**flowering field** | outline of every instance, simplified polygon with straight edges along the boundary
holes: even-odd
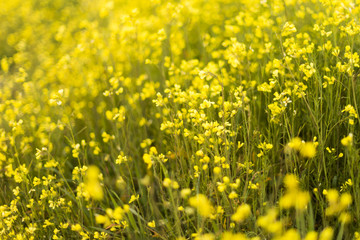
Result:
[[[348,0],[52,0],[2,0],[0,7],[0,239],[100,239],[259,240],[263,239],[322,240],[360,239],[360,125],[358,117],[360,98],[359,60],[360,37],[360,0]]]

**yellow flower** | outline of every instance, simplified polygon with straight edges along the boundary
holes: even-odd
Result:
[[[153,221],[147,223],[148,226],[152,228],[155,228],[156,226],[154,219]]]
[[[104,195],[102,187],[100,184],[99,180],[100,170],[95,166],[90,166],[87,170],[85,178],[85,188],[86,190],[93,199],[98,200],[102,200]]]
[[[249,205],[247,204],[242,204],[242,205],[238,207],[235,213],[231,216],[231,220],[238,222],[242,222],[243,221],[251,215],[251,210]]]
[[[182,198],[186,198],[187,196],[191,194],[191,189],[187,188],[183,189],[182,189],[180,193],[180,194]]]
[[[327,227],[320,233],[319,240],[329,240],[333,239],[333,235],[334,231],[331,227]]]
[[[326,197],[329,203],[331,204],[335,204],[338,200],[339,196],[338,191],[334,189],[330,189],[327,193]]]
[[[149,152],[154,155],[157,155],[158,153],[156,148],[152,146],[151,148],[150,146]]]
[[[215,240],[215,238],[214,234],[212,234],[208,233],[208,234],[199,235],[194,238],[194,240]]]
[[[112,214],[114,219],[121,220],[123,219],[124,215],[124,214],[128,212],[130,208],[129,205],[125,204],[123,207],[123,208],[119,206],[115,208]]]
[[[279,203],[280,207],[287,209],[291,208],[293,206],[294,202],[293,195],[291,194],[286,194],[280,198],[280,202]]]
[[[354,235],[354,240],[360,240],[360,233],[356,231]]]
[[[289,147],[295,150],[300,150],[303,143],[301,139],[302,138],[296,137],[292,139],[288,144]]]
[[[170,187],[172,181],[170,180],[172,179],[166,178],[165,178],[163,182],[163,186],[166,187]]]
[[[213,208],[210,201],[208,200],[206,196],[202,194],[199,194],[195,196],[190,198],[189,199],[189,205],[197,209],[200,215],[204,217],[210,217],[211,214],[213,210]]]
[[[295,204],[295,208],[298,210],[305,210],[310,200],[310,196],[308,192],[301,191],[296,194],[297,197],[294,199],[296,199]]]
[[[7,58],[5,57],[1,59],[0,64],[2,70],[6,73],[8,73],[9,67],[9,63]]]
[[[111,225],[111,222],[108,216],[104,215],[106,216],[102,215],[96,215],[95,218],[96,223],[101,224],[103,224],[105,227]]]
[[[60,223],[60,228],[64,229],[68,228],[69,224],[70,223]]]
[[[225,232],[222,236],[221,240],[247,240],[246,236],[244,234],[238,233]]]
[[[138,194],[136,195],[132,195],[129,201],[129,204],[139,199],[139,195]]]
[[[226,184],[230,183],[230,178],[226,176],[223,177],[223,182]]]
[[[298,184],[299,184],[296,176],[292,174],[287,174],[284,179],[284,183],[287,189],[296,189],[298,188]]]
[[[310,200],[310,196],[308,192],[299,190],[298,185],[298,181],[296,176],[292,174],[289,174],[285,176],[284,181],[286,188],[286,194],[281,197],[280,199],[280,203],[279,203],[282,208],[288,209],[292,207],[294,207],[298,210],[305,210]]]
[[[78,232],[82,231],[82,228],[80,224],[76,224],[71,226],[71,230],[74,231]]]
[[[309,231],[311,232],[308,232],[304,240],[317,240],[318,238],[318,233],[314,231]]]
[[[263,228],[267,231],[271,233],[275,233],[277,234],[281,233],[283,227],[281,221],[277,221],[276,219],[278,215],[278,211],[275,209],[269,209],[266,216],[260,216],[257,220],[257,225]]]
[[[217,175],[221,173],[221,168],[219,167],[214,167],[213,172],[215,172],[213,173]]]
[[[150,169],[152,165],[151,155],[146,153],[143,155],[143,158],[144,162],[148,165],[148,169]]]
[[[290,23],[291,22],[286,22],[284,26],[283,27],[281,35],[283,36],[287,36],[297,31],[297,30],[294,24]]]
[[[301,240],[301,238],[299,232],[295,229],[290,229],[288,230],[283,234],[282,239],[286,240],[290,239],[289,240],[291,239],[292,240]]]
[[[352,202],[352,198],[350,194],[349,193],[345,193],[341,195],[340,200],[340,205],[342,209],[344,209],[348,207]]]
[[[316,147],[318,143],[316,141],[315,143],[316,138],[314,138],[314,142],[306,142],[302,141],[299,137],[295,137],[288,143],[288,147],[290,147],[290,148],[300,152],[301,157],[312,158],[316,155]]]
[[[233,199],[238,197],[238,194],[236,192],[232,191],[229,195],[229,197],[228,195],[229,199]]]
[[[351,133],[350,132],[348,136],[343,138],[342,140],[341,138],[341,144],[346,147],[351,146],[353,141],[353,134]]]
[[[307,158],[312,158],[316,155],[316,151],[315,144],[311,142],[307,142],[303,144],[300,149],[300,155]]]
[[[350,222],[351,220],[351,216],[348,212],[344,212],[342,213],[341,213],[338,220],[343,224],[346,224]]]
[[[174,189],[178,189],[180,187],[178,183],[178,182],[173,180],[171,183],[171,187]]]

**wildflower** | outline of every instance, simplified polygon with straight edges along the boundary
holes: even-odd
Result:
[[[230,181],[229,177],[225,176],[223,178],[223,182],[226,184],[230,183]]]
[[[33,181],[33,185],[36,186],[41,184],[41,180],[39,178],[35,177],[34,177]]]
[[[317,240],[318,238],[318,233],[314,231],[311,231],[307,233],[304,240]]]
[[[180,194],[182,198],[185,198],[191,194],[191,189],[187,188],[183,189],[182,189],[180,193]]]
[[[236,192],[232,191],[229,195],[229,197],[228,195],[229,199],[234,199],[238,197],[238,194]]]
[[[5,57],[1,59],[0,65],[2,70],[6,73],[8,73],[9,69],[9,62],[7,58]]]
[[[164,29],[163,28],[159,30],[157,34],[158,34],[158,40],[161,41],[162,41],[166,39],[166,34]]]
[[[302,191],[298,188],[298,181],[295,175],[290,174],[292,175],[286,175],[284,179],[284,183],[285,183],[287,189],[285,195],[282,196],[280,200],[280,206],[286,209],[293,207],[298,210],[305,210],[310,200],[310,196],[308,192]]]
[[[327,227],[320,233],[319,240],[329,240],[333,239],[333,235],[334,231],[331,227]]]
[[[350,132],[348,136],[343,138],[342,140],[341,138],[341,144],[346,147],[351,146],[353,141],[353,134],[351,133]]]
[[[73,144],[72,147],[73,148],[72,152],[72,156],[75,158],[79,158],[80,151],[79,153],[80,148],[80,144]]]
[[[49,226],[55,225],[54,224],[54,223],[47,219],[44,221],[43,227],[46,228]]]
[[[281,35],[283,36],[287,36],[291,34],[296,32],[297,30],[294,24],[290,23],[291,22],[286,22],[284,26],[283,27]]]
[[[195,240],[215,240],[215,238],[214,234],[211,234],[207,233],[209,234],[204,234],[196,236],[194,239]]]
[[[352,198],[350,194],[348,193],[343,193],[340,198],[340,207],[343,209],[349,206],[352,202]]]
[[[103,226],[107,226],[111,225],[111,222],[109,217],[105,215],[96,215],[95,218],[96,223],[101,224],[105,225]]]
[[[348,208],[349,206],[352,202],[352,198],[350,194],[348,193],[343,193],[340,197],[338,191],[334,189],[330,189],[327,193],[326,198],[329,204],[329,205],[326,209],[326,215],[329,216],[338,215]],[[346,215],[343,215],[342,220],[346,220],[344,216]],[[340,218],[339,221],[341,221]]]
[[[114,209],[113,214],[112,214],[114,219],[118,220],[122,220],[124,216],[125,213],[129,212],[130,208],[130,206],[126,204],[124,205],[122,206],[124,207],[121,207],[119,206]]]
[[[177,181],[172,180],[171,185],[172,188],[174,189],[178,189],[180,187]]]
[[[214,167],[213,172],[215,172],[213,173],[217,175],[221,173],[221,168],[219,167]]]
[[[96,200],[102,200],[104,195],[102,187],[100,184],[99,180],[100,170],[95,166],[90,166],[87,170],[85,178],[85,188],[88,193],[90,196],[91,197]]]
[[[303,143],[301,139],[302,138],[296,137],[292,139],[288,144],[289,147],[291,148],[299,151],[300,150]]]
[[[221,240],[247,240],[246,235],[245,235],[241,233],[236,233],[227,232],[223,233],[223,234],[221,238]]]
[[[35,231],[39,230],[37,229],[37,225],[33,223],[30,223],[28,227],[26,228],[26,232],[32,235],[33,233],[34,235]]]
[[[327,194],[326,197],[330,204],[333,204],[337,202],[339,197],[339,196],[338,192],[334,189],[330,189]]]
[[[238,207],[235,213],[231,216],[231,220],[238,222],[242,222],[243,221],[251,215],[251,210],[249,205],[247,204],[242,204],[242,205]]]
[[[74,231],[78,232],[82,231],[82,228],[80,224],[76,224],[71,226],[71,230]]]
[[[152,228],[155,228],[156,226],[155,221],[154,220],[150,222],[149,221],[147,225]]]
[[[127,162],[128,160],[127,156],[124,156],[122,152],[120,155],[119,154],[115,162],[117,164],[122,164],[123,162]]]
[[[286,175],[284,179],[284,183],[287,189],[293,190],[291,189],[296,189],[298,188],[298,184],[299,184],[296,176],[292,174],[287,174],[289,175]]]
[[[301,146],[300,151],[301,156],[308,158],[313,158],[316,154],[316,149],[314,143],[311,142],[307,142],[305,143]]]
[[[274,233],[278,234],[281,233],[282,229],[282,223],[281,221],[277,221],[276,219],[278,215],[278,211],[275,209],[269,209],[266,215],[265,216],[261,216],[256,220],[257,225],[263,228],[268,232],[270,233]]]
[[[199,72],[199,75],[202,80],[203,79],[207,76],[208,73],[202,70]]]
[[[295,208],[299,210],[305,210],[310,200],[310,196],[308,192],[301,191],[297,193],[298,197],[296,199],[295,204]]]
[[[297,240],[301,240],[301,238],[299,232],[295,229],[291,229],[287,230],[283,235],[282,238],[285,239]]]
[[[146,153],[143,155],[143,158],[144,162],[148,165],[148,169],[150,169],[152,165],[151,155]]]
[[[350,214],[346,212],[342,212],[339,217],[338,219],[340,223],[341,222],[342,224],[346,224],[350,222],[351,220],[351,216]]]
[[[131,197],[129,201],[129,204],[139,199],[139,195],[138,194],[136,195],[131,195]]]
[[[172,179],[166,178],[165,178],[163,182],[163,186],[166,187],[170,187],[172,181],[170,180]]]
[[[70,223],[60,223],[60,228],[64,229],[68,228],[69,224]]]
[[[204,217],[210,217],[210,216],[212,212],[213,208],[210,201],[208,200],[206,196],[202,194],[199,194],[195,196],[190,198],[189,199],[189,205],[197,209],[200,215]]]

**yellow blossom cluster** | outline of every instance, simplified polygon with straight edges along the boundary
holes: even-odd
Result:
[[[0,122],[0,239],[205,239],[216,240],[303,239],[308,240],[359,239],[360,220],[359,136],[360,74],[360,0],[195,0],[6,0],[0,2]]]

